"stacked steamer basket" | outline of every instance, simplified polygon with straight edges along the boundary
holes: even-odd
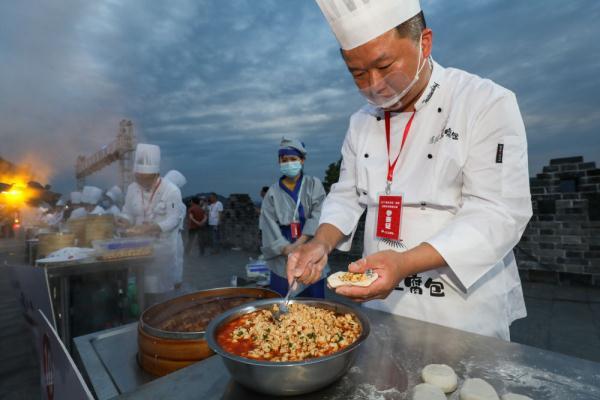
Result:
[[[103,215],[91,215],[84,218],[85,222],[84,229],[84,237],[82,242],[84,247],[91,247],[94,240],[104,240],[113,238],[115,228],[114,221],[114,216],[111,214],[107,214]]]
[[[79,218],[77,219],[72,219],[67,221],[67,228],[69,232],[73,234],[76,240],[75,245],[79,247],[83,247],[85,242],[85,235],[87,218]]]
[[[39,235],[38,254],[38,258],[43,258],[53,252],[61,249],[67,247],[71,247],[75,245],[75,241],[76,237],[73,233],[45,233]]]
[[[262,299],[276,298],[280,297],[277,293],[266,289],[256,288],[221,288],[201,291],[189,294],[157,304],[149,308],[141,315],[138,328],[138,362],[145,371],[156,376],[163,376],[213,355],[205,339],[205,330],[211,320],[225,311],[238,305]]]

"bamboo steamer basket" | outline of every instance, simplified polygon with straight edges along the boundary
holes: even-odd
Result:
[[[76,246],[83,247],[85,240],[85,234],[87,217],[82,218],[74,219],[67,221],[67,227],[68,231],[72,233],[75,237],[76,241]]]
[[[45,233],[38,236],[39,240],[38,245],[38,258],[43,258],[53,252],[61,249],[66,247],[70,247],[74,246],[76,237],[73,233]]]
[[[85,218],[84,235],[83,245],[86,247],[91,247],[94,240],[98,240],[113,239],[115,227],[114,220],[114,216],[111,214],[106,214],[104,215],[90,215]]]
[[[163,376],[209,357],[215,354],[210,349],[205,339],[205,332],[208,322],[202,331],[190,332],[167,330],[160,328],[164,323],[185,313],[189,315],[202,315],[202,312],[210,308],[211,312],[215,312],[215,304],[219,304],[218,312],[210,318],[213,318],[236,305],[227,305],[228,300],[249,302],[262,299],[279,298],[279,294],[268,289],[256,288],[238,288],[234,287],[205,290],[181,296],[153,306],[149,308],[141,315],[138,327],[138,361],[142,369],[155,376]]]

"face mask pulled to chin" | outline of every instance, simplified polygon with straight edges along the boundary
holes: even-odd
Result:
[[[420,63],[427,60],[422,60],[422,37],[419,42],[419,54],[416,72],[412,79],[401,71],[394,71],[389,73],[385,76],[376,85],[365,88],[359,90],[369,103],[374,106],[385,109],[393,106],[402,107],[402,100],[416,84],[420,78],[420,74],[426,62]]]

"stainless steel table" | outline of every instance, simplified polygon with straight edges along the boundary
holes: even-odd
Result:
[[[500,395],[511,392],[527,395],[535,399],[583,400],[600,399],[600,364],[514,343],[499,340],[363,308],[371,322],[371,334],[362,349],[355,364],[342,379],[321,391],[294,398],[331,400],[354,399],[406,399],[411,388],[421,382],[420,371],[426,365],[432,363],[444,363],[453,367],[462,381],[466,378],[483,378],[492,384]],[[139,369],[135,360],[137,349],[137,327],[135,323],[126,326],[76,338],[75,345],[81,367],[87,376],[98,398],[102,400],[111,398],[128,399],[267,399],[264,395],[254,393],[232,381],[220,358],[216,356],[155,380]],[[448,399],[459,399],[457,390]]]
[[[65,346],[70,350],[71,346],[71,322],[70,318],[71,298],[71,288],[70,281],[71,277],[116,271],[132,271],[135,275],[136,285],[138,286],[137,295],[137,300],[140,310],[144,310],[144,296],[143,285],[138,283],[144,281],[144,268],[153,257],[138,257],[126,259],[106,261],[99,261],[94,258],[84,260],[76,262],[54,263],[38,263],[37,267],[43,268],[46,272],[48,279],[51,299],[54,304],[55,316],[58,332]]]

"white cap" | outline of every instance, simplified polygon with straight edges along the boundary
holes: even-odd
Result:
[[[103,193],[101,189],[93,186],[85,186],[82,193],[82,200],[81,198],[82,203],[96,205],[100,201],[102,197],[102,193]]]
[[[110,198],[112,201],[116,203],[121,201],[123,195],[122,191],[120,187],[115,185],[106,192],[106,196]]]
[[[78,191],[76,191],[70,193],[70,198],[71,204],[80,204],[82,201],[82,193]]]
[[[165,179],[176,185],[176,186],[180,188],[184,186],[187,182],[187,180],[184,176],[183,174],[176,170],[171,170],[164,176],[164,180]]]
[[[137,173],[148,174],[152,174],[159,173],[161,156],[160,147],[155,145],[141,143],[137,145],[135,154],[134,163],[134,172]]]
[[[421,10],[419,0],[316,0],[338,41],[342,49],[349,50],[364,44],[390,30],[417,15]]]

